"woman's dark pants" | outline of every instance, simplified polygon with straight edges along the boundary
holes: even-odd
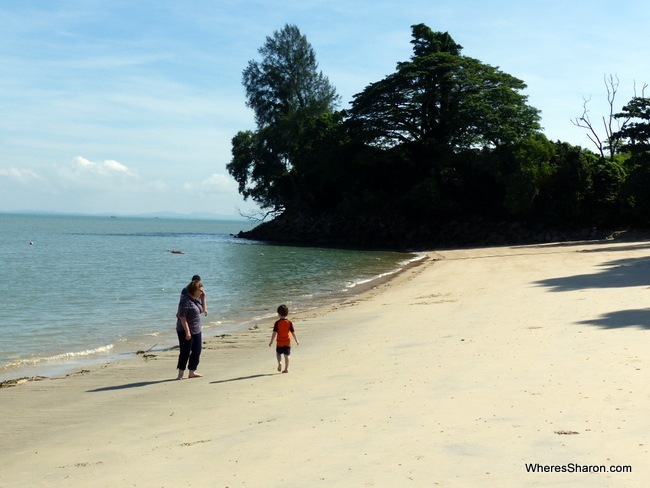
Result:
[[[192,334],[191,340],[186,340],[184,331],[177,331],[180,349],[177,369],[182,370],[188,369],[191,371],[197,370],[202,349],[202,333]]]

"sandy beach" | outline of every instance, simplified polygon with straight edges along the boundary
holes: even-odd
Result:
[[[650,339],[650,242],[599,241],[533,246],[431,251],[422,264],[408,269],[391,280],[335,306],[292,316],[301,345],[293,347],[290,374],[277,374],[274,349],[268,348],[272,322],[233,336],[207,337],[200,367],[203,378],[175,381],[176,349],[84,370],[63,378],[49,378],[0,389],[0,487],[369,487],[479,487],[561,486],[628,487],[647,486],[650,443],[650,359],[648,354]]]

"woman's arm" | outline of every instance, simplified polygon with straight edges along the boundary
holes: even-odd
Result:
[[[186,335],[186,340],[190,340],[191,338],[191,334],[189,326],[189,324],[186,317],[181,315],[180,320]]]

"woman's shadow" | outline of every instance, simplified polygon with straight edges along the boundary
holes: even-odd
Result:
[[[147,386],[164,383],[179,381],[174,378],[173,379],[169,379],[153,381],[144,381],[104,387],[88,390],[86,392],[95,392],[112,391],[133,388],[145,387]],[[217,384],[252,379],[276,375],[273,373],[268,374],[258,374],[213,381],[209,384]]]

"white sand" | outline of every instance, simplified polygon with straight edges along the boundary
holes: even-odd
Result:
[[[315,487],[550,486],[631,487],[648,485],[650,432],[649,330],[650,242],[603,242],[431,252],[425,263],[365,294],[325,310],[292,316],[301,345],[294,346],[289,374],[277,374],[274,349],[268,347],[272,323],[263,329],[225,338],[210,338],[199,367],[205,378],[174,381],[177,351],[157,353],[156,357],[116,363],[64,378],[30,382],[0,390],[0,487]],[[632,473],[528,473],[526,463],[585,471],[585,466],[631,466]]]

